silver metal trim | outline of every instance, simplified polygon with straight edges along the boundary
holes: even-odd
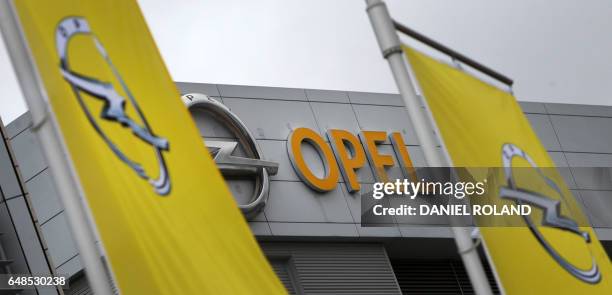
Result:
[[[165,162],[163,153],[169,151],[170,145],[167,139],[155,136],[137,102],[111,60],[103,46],[91,29],[87,20],[82,17],[67,17],[58,24],[55,36],[57,53],[60,57],[60,72],[70,86],[82,109],[91,125],[117,157],[134,171],[138,176],[147,181],[154,187],[156,193],[161,196],[169,195],[171,188],[171,183],[168,168]],[[100,114],[101,119],[114,122],[132,130],[133,135],[150,145],[154,149],[158,164],[158,178],[152,178],[139,163],[129,158],[105,132],[98,123],[96,117],[88,108],[84,97],[80,94],[83,92],[103,101],[105,106]],[[69,65],[68,56],[68,48],[70,40],[77,35],[82,35],[91,37],[99,53],[106,62],[115,77],[120,83],[121,87],[135,111],[142,124],[139,124],[128,116],[125,111],[126,101],[110,82],[105,82],[73,71]]]
[[[279,164],[276,162],[263,160],[263,154],[257,143],[256,139],[249,130],[245,123],[227,107],[219,102],[203,94],[197,93],[190,93],[180,96],[189,110],[201,109],[206,111],[212,115],[214,119],[220,121],[231,130],[233,134],[237,136],[238,142],[208,141],[204,141],[220,171],[224,175],[256,175],[255,180],[256,190],[248,204],[239,204],[239,208],[247,218],[253,217],[264,208],[268,200],[270,181],[269,176],[277,173]],[[237,147],[239,143],[243,147],[248,157],[240,157],[231,155]]]
[[[542,221],[542,225],[547,227],[554,228],[575,234],[581,236],[587,244],[592,242],[589,233],[581,230],[575,221],[567,217],[561,215],[560,209],[561,201],[549,198],[546,196],[520,188],[517,185],[513,177],[512,166],[512,160],[516,157],[526,160],[537,172],[551,188],[557,192],[562,199],[568,198],[562,192],[558,185],[551,179],[545,175],[528,154],[517,146],[511,143],[507,143],[502,146],[502,157],[505,177],[508,185],[500,188],[499,194],[501,198],[512,200],[518,204],[526,203],[539,208],[543,211]],[[601,280],[601,275],[593,253],[590,253],[592,258],[592,264],[590,269],[581,269],[571,263],[561,256],[543,235],[533,221],[529,216],[522,216],[533,235],[558,264],[575,277],[585,282],[592,284],[598,284]]]
[[[401,47],[402,46],[396,46],[392,47],[382,50],[382,54],[385,59],[387,59],[390,55],[398,53],[402,53],[403,51]]]

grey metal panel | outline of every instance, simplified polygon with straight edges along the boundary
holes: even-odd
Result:
[[[352,223],[353,221],[347,204],[339,187],[332,191],[321,194],[316,194],[304,184],[300,182],[292,182],[272,181],[270,187],[270,196],[265,211],[266,216],[270,222],[323,222]]]
[[[20,171],[24,181],[26,181],[46,167],[46,162],[42,154],[41,148],[38,141],[29,129],[14,137],[10,142],[13,148],[17,163],[19,164]]]
[[[570,192],[576,202],[579,206],[580,211],[583,213],[587,216],[588,220],[590,226],[594,227],[593,223],[593,219],[586,204],[583,199],[583,197],[580,190],[575,189],[571,189]]]
[[[407,146],[409,154],[410,157],[414,167],[426,167],[428,166],[425,160],[425,157],[422,148],[419,146]],[[437,152],[442,152],[442,148],[441,147],[437,147],[435,148],[439,151]]]
[[[349,193],[346,187],[342,187],[342,192],[344,195],[355,223],[356,223],[358,228],[360,227],[362,212],[362,207],[366,207],[368,208],[375,205],[376,201],[371,197],[371,195],[373,184],[361,184],[361,188],[360,191]],[[376,220],[382,224],[395,224],[396,222],[394,216],[382,216]],[[389,206],[388,199],[385,198],[380,201],[384,206]],[[363,206],[362,205],[363,200]]]
[[[348,104],[350,101],[347,92],[343,91],[320,90],[312,89],[305,89],[306,95],[309,101],[329,102],[340,103],[344,103]]]
[[[404,226],[399,227],[402,237],[415,238],[415,237],[432,238],[452,238],[453,234],[450,227],[437,226],[433,227],[431,226],[427,227],[423,227],[411,226],[410,227]]]
[[[591,116],[612,117],[612,106],[592,105],[566,104],[562,104],[546,103],[545,106],[549,114],[563,115],[586,116]]]
[[[285,255],[290,257],[299,283],[305,294],[401,294],[394,273],[383,246],[379,244],[333,244],[263,243],[262,248],[265,254],[271,257]]]
[[[594,227],[612,228],[612,214],[609,212],[612,212],[612,191],[581,190],[580,192],[581,198],[592,223]]]
[[[26,112],[13,121],[7,126],[6,127],[7,134],[4,136],[6,136],[10,139],[11,139],[28,128],[30,128],[29,127],[31,123],[31,116],[29,112]]]
[[[566,159],[564,153],[560,152],[548,152],[559,172],[563,178],[570,189],[576,189],[577,187],[572,173],[569,167]]]
[[[269,223],[273,236],[308,237],[357,237],[358,233],[355,224],[349,223],[321,223],[289,222],[269,222]]]
[[[257,139],[267,139],[286,140],[293,129],[301,127],[306,127],[319,132],[312,110],[307,102],[280,101],[234,98],[224,98],[224,103],[248,126],[250,130]]]
[[[527,114],[526,116],[531,124],[532,127],[543,144],[547,151],[560,151],[561,147],[558,140],[548,115],[536,114]]]
[[[364,104],[381,105],[400,106],[404,106],[403,100],[399,94],[379,93],[357,92],[348,92],[349,99],[352,104]]]
[[[397,132],[401,132],[403,136],[405,144],[410,145],[418,145],[418,140],[407,113],[403,107],[388,106],[358,105],[353,105],[359,124],[362,130],[374,131]]]
[[[381,227],[362,227],[358,224],[356,225],[360,237],[401,237],[400,231],[396,224],[380,224]]]
[[[596,228],[594,229],[597,236],[600,241],[612,241],[612,229],[608,228]]]
[[[29,213],[25,200],[22,196],[7,201],[7,204],[14,222],[15,228],[18,233],[22,248],[26,257],[31,273],[50,274],[50,270],[48,265],[34,225]]]
[[[36,290],[32,289],[28,289],[24,290],[17,294],[22,295],[41,295],[39,294],[38,294]]]
[[[201,109],[191,109],[190,113],[198,129],[201,136],[207,138],[211,137],[222,138],[235,138],[234,134],[225,126],[220,121],[215,119],[210,113],[205,111]]]
[[[346,187],[342,186],[342,192],[345,197],[352,216],[354,221],[359,228],[361,222],[362,206],[362,195],[368,193],[372,191],[373,183],[361,183],[361,187],[360,191],[349,193]],[[386,216],[383,218],[381,218],[382,222],[390,223],[395,223],[395,219],[390,216]]]
[[[60,265],[78,253],[75,245],[73,241],[72,236],[65,219],[64,213],[61,213],[53,218],[43,225],[41,226],[44,238],[47,242],[51,258],[55,265]]]
[[[551,119],[559,139],[563,151],[574,152],[612,153],[612,118],[589,117],[571,116],[564,116],[552,115]]]
[[[300,181],[293,168],[289,158],[286,145],[286,141],[272,140],[258,140],[257,142],[263,153],[264,159],[279,163],[278,171],[276,175],[271,176],[272,181],[273,180]],[[305,158],[309,159],[308,161],[312,170],[322,174],[323,166],[315,151],[305,148],[303,151]]]
[[[519,104],[524,113],[542,114],[546,114],[547,113],[546,108],[545,108],[543,103],[530,102],[524,101],[520,101]]]
[[[366,159],[364,166],[356,170],[357,176],[361,184],[362,183],[373,183],[374,181],[374,176],[373,171],[370,165]],[[340,176],[341,180],[341,182],[345,182],[342,176]]]
[[[576,188],[582,189],[601,190],[612,190],[612,168],[608,167],[586,168],[577,167],[573,167],[571,170],[575,180],[576,180]]]
[[[0,188],[5,199],[16,196],[23,194],[22,193],[16,173],[14,167],[12,163],[5,145],[0,138]]]
[[[579,209],[582,210],[583,213],[588,211],[583,201],[583,198],[581,194],[581,191],[576,189],[570,189],[570,191],[571,195],[579,206]]]
[[[268,236],[272,235],[270,228],[267,222],[251,221],[250,220],[249,225],[252,233],[257,236]]]
[[[581,189],[610,190],[612,189],[612,154],[599,154],[577,153],[565,153],[569,165],[576,183],[576,187]]]
[[[218,88],[222,97],[253,98],[276,99],[285,100],[297,100],[306,101],[306,96],[305,91],[302,89],[289,88],[267,87],[248,86],[228,85],[218,85]]]
[[[16,170],[18,166],[17,159],[13,158],[10,143],[4,140],[6,135],[4,127],[0,121],[2,141],[0,145],[1,149],[2,161],[0,166],[2,178],[6,178],[0,183],[3,187],[0,202],[1,209],[0,232],[4,234],[0,236],[0,245],[6,254],[6,258],[12,261],[5,270],[9,273],[30,273],[48,275],[52,273],[44,247],[36,222],[36,217],[29,203],[29,198],[26,194],[26,190],[22,189],[21,176]],[[25,290],[19,294],[58,294],[57,290],[44,288],[40,290]]]
[[[58,291],[54,289],[52,289],[45,287],[38,287],[38,295],[52,295],[50,294],[57,295],[58,293]]]
[[[315,118],[317,121],[318,125],[323,133],[327,132],[330,129],[343,129],[357,135],[360,130],[359,124],[352,108],[350,104],[326,103],[311,102],[310,104],[314,113]]]
[[[63,210],[52,179],[49,170],[47,169],[31,179],[26,183],[27,189],[30,195],[32,203],[38,219],[41,224],[44,223],[52,217]]]
[[[221,96],[218,90],[216,84],[199,83],[181,82],[176,82],[176,84],[179,89],[181,94],[192,93],[200,93],[205,94],[208,96]]]
[[[229,181],[225,181],[233,197],[238,204],[248,204],[251,200],[254,194],[256,189],[254,180],[250,179],[232,179]],[[250,220],[257,221],[266,221],[264,214],[260,213],[250,218]]]
[[[563,152],[548,152],[549,155],[552,159],[556,167],[568,167],[568,163]]]
[[[4,233],[0,237],[0,242],[5,252],[6,256],[15,261],[10,266],[13,273],[29,273],[29,269],[18,237],[9,213],[7,205],[5,202],[0,202],[0,232]]]
[[[62,274],[66,275],[70,277],[76,274],[84,269],[80,260],[80,256],[76,255],[56,268],[56,273],[58,274]]]
[[[414,167],[426,167],[428,166],[425,159],[424,153],[421,147],[419,146],[408,146],[408,152]]]
[[[567,159],[569,167],[612,167],[612,154],[603,154],[581,153],[574,153],[566,152],[565,155]]]

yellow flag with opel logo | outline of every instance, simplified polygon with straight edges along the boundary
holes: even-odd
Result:
[[[78,0],[56,0],[52,1],[20,0],[14,2],[18,19],[67,149],[66,153],[71,160],[90,209],[117,284],[123,294],[284,294],[285,290],[265,258],[209,154],[167,71],[136,2],[131,0],[82,1]]]
[[[612,294],[612,268],[608,257],[587,219],[556,169],[552,160],[540,142],[513,96],[462,71],[433,59],[407,46],[403,47],[441,134],[442,139],[455,167],[461,167],[473,172],[470,176],[480,180],[489,179],[487,202],[491,204],[529,204],[534,214],[520,217],[521,226],[503,220],[517,217],[497,217],[494,223],[488,218],[477,219],[487,252],[504,294]]]

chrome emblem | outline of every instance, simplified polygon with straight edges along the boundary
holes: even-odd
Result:
[[[224,105],[209,97],[203,94],[195,93],[190,93],[182,96],[183,101],[190,110],[200,109],[205,111],[229,129],[236,137],[238,141],[229,141],[205,140],[206,145],[217,166],[225,178],[236,176],[254,176],[256,183],[256,190],[248,203],[239,205],[240,208],[247,217],[251,217],[257,214],[265,205],[267,201],[269,188],[269,176],[277,174],[278,168],[278,163],[270,161],[263,160],[263,155],[254,136],[250,132],[244,123]],[[239,145],[245,150],[247,157],[240,157],[232,154]]]
[[[543,211],[542,223],[544,226],[554,228],[578,235],[587,243],[591,243],[591,239],[589,233],[581,230],[575,221],[567,217],[561,215],[560,208],[561,204],[560,200],[556,200],[540,194],[520,188],[515,181],[512,172],[512,162],[513,158],[518,157],[527,161],[537,172],[549,186],[563,198],[565,198],[557,184],[542,172],[528,154],[515,145],[511,144],[505,144],[502,148],[502,156],[505,176],[508,186],[500,188],[500,194],[501,198],[513,200],[518,204],[528,204],[539,208]],[[601,281],[601,274],[593,256],[590,269],[581,269],[571,263],[562,257],[538,229],[531,217],[527,216],[523,216],[524,219],[532,233],[543,247],[550,254],[554,260],[573,276],[587,283],[595,284]]]
[[[163,153],[168,151],[170,146],[168,140],[154,134],[138,104],[119,72],[114,66],[104,47],[92,31],[86,19],[81,17],[70,17],[62,20],[56,28],[56,49],[60,58],[60,71],[66,82],[70,84],[72,90],[89,121],[91,125],[117,157],[131,168],[140,177],[150,183],[156,193],[161,196],[168,195],[171,189],[169,174]],[[127,98],[121,96],[115,87],[111,82],[103,81],[76,72],[71,69],[68,58],[69,52],[68,48],[70,40],[77,35],[87,36],[93,40],[98,52],[106,62],[115,77],[120,83],[122,91],[126,94]],[[153,148],[158,165],[157,178],[153,177],[136,161],[128,157],[104,131],[97,121],[97,116],[104,120],[110,121],[119,124],[124,128],[130,129],[133,135]],[[82,92],[103,101],[104,105],[99,115],[94,115],[87,105]],[[126,114],[126,107],[128,103],[133,107],[141,123],[140,125]]]

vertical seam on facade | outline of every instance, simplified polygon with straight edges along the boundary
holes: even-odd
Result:
[[[588,212],[586,204],[582,196],[578,183],[574,174],[573,168],[570,164],[566,154],[565,150],[562,145],[555,126],[553,122],[550,114],[548,114],[548,110],[544,103],[544,107],[546,111],[546,116],[549,121],[551,125],[556,138],[559,143],[561,154],[567,165],[567,169],[568,169],[572,180],[574,184],[576,194],[578,195],[573,197],[578,202],[582,204],[581,210],[585,216],[590,222],[594,230],[595,228],[592,223],[593,221]],[[571,188],[569,192],[573,194]]]

